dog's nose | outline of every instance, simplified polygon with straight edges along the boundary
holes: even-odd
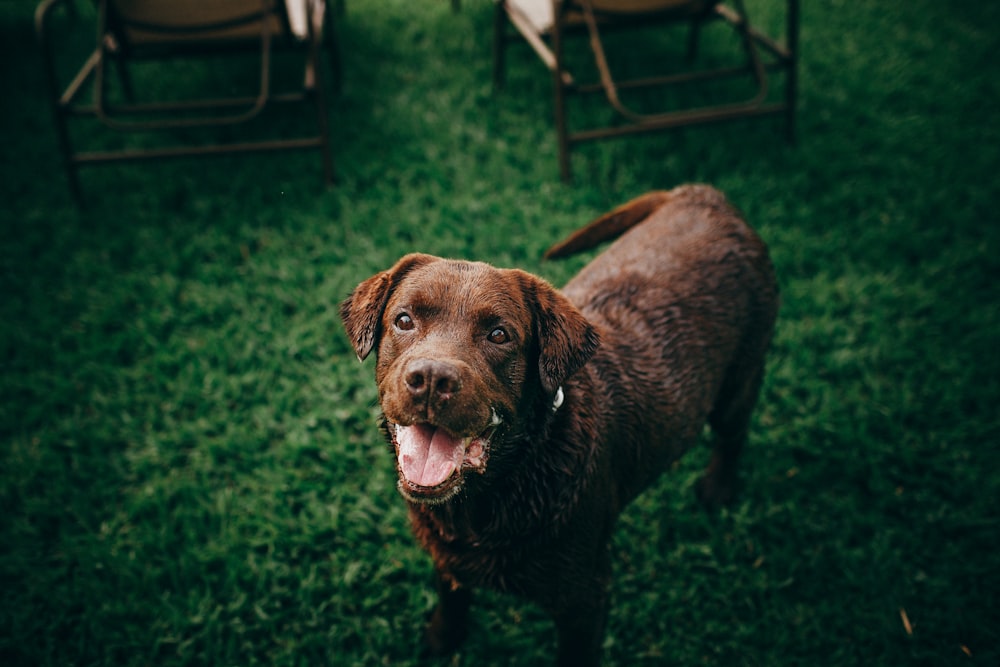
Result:
[[[425,397],[429,394],[431,398],[446,399],[460,390],[462,385],[458,370],[452,365],[445,362],[427,359],[417,359],[409,364],[404,379],[407,388],[411,395],[418,398]]]

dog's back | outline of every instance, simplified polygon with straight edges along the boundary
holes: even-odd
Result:
[[[704,500],[712,503],[728,501],[733,492],[735,462],[761,382],[765,353],[771,337],[778,306],[777,284],[766,246],[719,191],[707,186],[692,185],[644,195],[603,216],[552,249],[548,256],[564,256],[617,236],[617,240],[567,284],[563,291],[601,333],[602,344],[590,366],[606,402],[602,407],[609,420],[622,422],[621,413],[633,415],[634,431],[616,439],[614,456],[635,459],[643,474],[618,480],[620,501],[625,504],[668,464],[695,443],[706,419],[717,432],[715,476],[710,473],[700,490]]]

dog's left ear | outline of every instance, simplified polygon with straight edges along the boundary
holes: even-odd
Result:
[[[564,381],[588,361],[600,344],[599,334],[578,309],[560,292],[548,283],[533,275],[518,271],[526,294],[534,310],[536,334],[540,348],[539,370],[542,387],[550,395],[554,395]]]
[[[340,315],[359,360],[363,361],[375,347],[381,334],[380,324],[383,313],[392,291],[406,275],[416,268],[430,263],[439,259],[430,255],[414,253],[404,256],[391,268],[374,275],[358,285],[340,307]]]

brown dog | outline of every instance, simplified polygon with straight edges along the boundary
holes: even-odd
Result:
[[[696,442],[707,420],[715,434],[713,457],[697,491],[705,503],[726,503],[734,491],[737,458],[746,438],[777,310],[777,286],[766,247],[719,192],[707,186],[683,186],[668,192],[651,192],[603,216],[546,253],[551,257],[566,255],[622,235],[559,292],[541,279],[521,271],[413,254],[359,285],[341,307],[341,316],[360,360],[377,349],[376,379],[387,435],[396,451],[400,490],[408,502],[414,534],[433,559],[439,578],[439,599],[425,636],[433,653],[451,652],[464,639],[472,586],[484,586],[528,597],[553,614],[558,632],[560,666],[598,664],[607,610],[611,567],[608,542],[619,512],[655,477]]]

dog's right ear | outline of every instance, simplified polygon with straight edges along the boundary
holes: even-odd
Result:
[[[381,318],[392,291],[412,270],[430,263],[439,259],[430,255],[413,253],[404,256],[390,269],[383,271],[360,283],[340,306],[340,315],[359,360],[363,361],[377,345],[381,335]]]

